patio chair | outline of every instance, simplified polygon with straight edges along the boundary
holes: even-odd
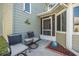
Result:
[[[27,44],[29,48],[34,49],[38,47],[38,44],[37,43],[40,39],[34,36],[34,32],[27,32],[27,36],[29,37],[24,40],[26,44],[26,46]],[[27,43],[28,41],[28,45]]]
[[[8,40],[10,47],[11,56],[17,56],[21,54],[25,56],[26,54],[26,52],[28,48],[28,46],[24,45],[22,42],[22,35],[18,34],[12,34],[8,36]]]
[[[34,32],[27,32],[28,39],[29,38],[33,39],[33,42],[37,42],[40,41],[40,37],[35,37]]]

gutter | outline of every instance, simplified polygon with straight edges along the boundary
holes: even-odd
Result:
[[[37,14],[37,16],[41,16],[47,14],[52,12],[50,11],[52,11],[60,4],[58,3],[56,4],[49,10],[48,11]]]
[[[37,14],[38,17],[48,14],[50,14],[54,11],[55,11],[57,7],[58,9],[58,7],[63,5],[64,6],[67,8],[68,6],[66,4],[62,3],[63,4],[58,3],[56,4],[49,10],[48,11]]]

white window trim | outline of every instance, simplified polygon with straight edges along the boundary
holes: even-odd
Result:
[[[73,32],[73,35],[79,35],[79,32]]]
[[[56,31],[56,33],[60,33],[65,34],[67,33],[63,31]]]
[[[67,31],[62,31],[62,16],[60,14],[61,14],[67,10],[65,9],[60,12],[56,14],[56,32],[58,32],[62,33],[60,32],[64,33]],[[57,16],[60,15],[61,20],[59,21],[61,22],[60,27],[61,25],[60,31],[57,30]],[[67,21],[66,22],[67,24]]]
[[[29,14],[33,13],[31,11],[31,3],[29,3],[30,5],[30,12],[26,11],[25,10],[25,4],[24,2],[23,7],[24,12],[28,13]]]

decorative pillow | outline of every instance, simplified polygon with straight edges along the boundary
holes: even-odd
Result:
[[[8,36],[9,45],[13,45],[19,43],[23,42],[22,41],[22,35],[18,34],[13,34]]]
[[[34,37],[34,33],[32,32],[27,32],[28,39],[29,38],[30,38]]]

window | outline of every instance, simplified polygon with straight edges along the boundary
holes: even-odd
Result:
[[[74,32],[79,32],[79,6],[75,7],[74,7],[73,11],[74,17],[74,26],[73,29],[74,27]]]
[[[24,11],[31,14],[31,3],[25,3],[24,6]]]
[[[62,31],[66,31],[66,10],[63,14],[62,12]]]
[[[57,18],[57,31],[58,31],[62,30],[59,28],[61,28],[61,24],[60,15],[58,15]]]
[[[51,26],[52,24],[51,23],[52,17],[46,17],[48,18],[43,18],[42,21],[42,34],[45,35],[50,35],[48,36],[52,35],[51,29],[52,27]]]
[[[51,22],[50,24],[51,20],[49,19],[43,21],[43,25],[44,29],[51,29]]]
[[[78,17],[77,16],[79,17],[79,6],[77,7],[75,7],[74,10],[74,16]]]
[[[55,7],[55,3],[49,3],[48,6],[48,10],[50,10],[54,5]]]
[[[51,35],[51,19],[47,19],[43,20],[43,34],[46,35]]]
[[[58,15],[57,18],[57,31],[61,31],[65,32],[66,30],[66,11],[64,12],[63,13]]]

